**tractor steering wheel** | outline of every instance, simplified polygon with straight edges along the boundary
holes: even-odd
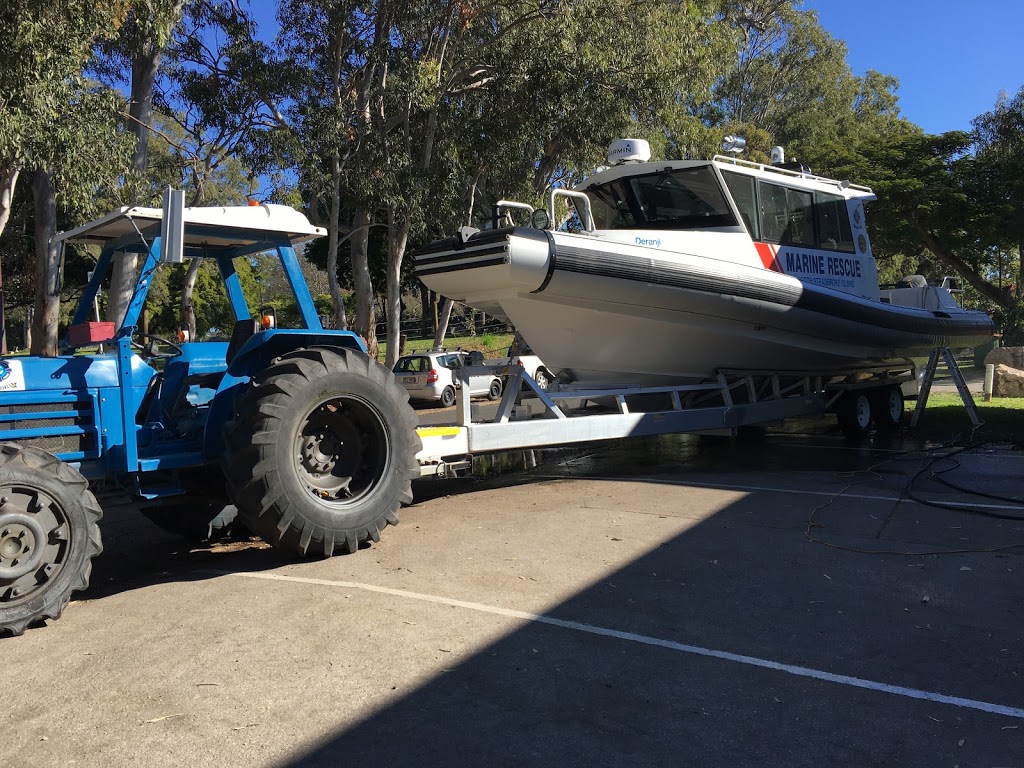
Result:
[[[136,337],[148,339],[152,342],[155,341],[160,342],[170,347],[174,350],[173,354],[160,354],[155,352],[155,347],[150,344],[145,345],[132,339],[131,345],[137,348],[142,352],[144,357],[153,358],[168,358],[177,356],[183,354],[182,348],[176,343],[165,338],[146,333],[137,333]]]

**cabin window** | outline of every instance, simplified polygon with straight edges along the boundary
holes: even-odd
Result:
[[[855,246],[850,224],[848,209],[846,199],[841,196],[818,192],[815,196],[815,203],[820,239],[820,248],[849,253],[855,253]]]
[[[586,190],[591,203],[591,210],[595,228],[601,230],[632,228],[637,226],[635,217],[624,185],[617,181]]]
[[[808,192],[761,181],[759,186],[761,209],[761,220],[762,234],[764,241],[782,244],[796,244],[814,247],[816,242],[814,221],[813,196]]]
[[[737,224],[717,178],[710,164],[683,169],[666,168],[658,173],[639,176],[629,176],[586,190],[592,204],[592,211],[597,229],[643,228],[660,229],[700,229],[733,226]]]
[[[730,193],[736,206],[740,213],[742,221],[749,235],[755,240],[760,240],[759,218],[757,214],[757,204],[755,192],[755,179],[747,175],[723,170],[722,173]]]

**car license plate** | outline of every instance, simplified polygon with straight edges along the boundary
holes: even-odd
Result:
[[[411,384],[416,383],[416,377],[404,377],[403,379],[403,383],[407,383]]]

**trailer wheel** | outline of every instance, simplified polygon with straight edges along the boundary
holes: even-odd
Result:
[[[839,401],[837,408],[837,414],[840,427],[848,437],[860,438],[865,436],[870,432],[873,416],[872,399],[866,390],[846,392]]]
[[[84,477],[77,471],[51,454],[34,447],[3,444],[0,448],[0,634],[20,635],[31,622],[59,618],[73,593],[88,587],[93,557],[103,551],[98,524],[102,512]]]
[[[905,407],[905,402],[901,387],[896,385],[879,388],[874,393],[873,411],[876,423],[882,430],[894,431],[900,428]]]
[[[546,369],[540,368],[535,372],[534,379],[540,389],[544,391],[548,391],[552,383],[550,375]]]
[[[378,541],[382,528],[397,523],[399,506],[412,502],[411,480],[420,475],[416,455],[422,445],[416,432],[417,418],[408,403],[408,394],[391,372],[362,353],[344,349],[310,348],[289,353],[273,362],[238,398],[236,417],[225,426],[226,449],[223,461],[230,494],[238,507],[241,520],[255,533],[280,549],[303,556],[312,551],[329,556],[341,547],[353,553],[364,540]]]
[[[446,408],[454,405],[456,401],[456,393],[454,387],[449,385],[444,388],[440,396],[440,402],[441,406]]]
[[[502,385],[500,380],[494,379],[489,386],[488,397],[491,400],[495,400],[501,397],[502,391]]]

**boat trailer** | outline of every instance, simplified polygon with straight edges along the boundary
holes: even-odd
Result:
[[[919,397],[910,425],[915,426],[926,404],[939,359],[945,361],[975,427],[982,422],[952,353],[947,349],[934,350],[919,385],[917,365],[910,359],[875,366],[827,372],[720,370],[716,379],[700,383],[651,387],[579,388],[564,384],[554,391],[545,391],[520,366],[511,367],[496,415],[488,421],[473,421],[473,409],[465,386],[458,388],[455,424],[417,428],[423,447],[417,456],[423,477],[447,477],[471,468],[474,455],[673,433],[736,434],[741,427],[778,424],[789,418],[820,416],[829,411],[839,411],[841,422],[845,405],[855,410],[858,396],[900,390],[898,414],[888,426],[897,427],[902,411],[904,394]]]

